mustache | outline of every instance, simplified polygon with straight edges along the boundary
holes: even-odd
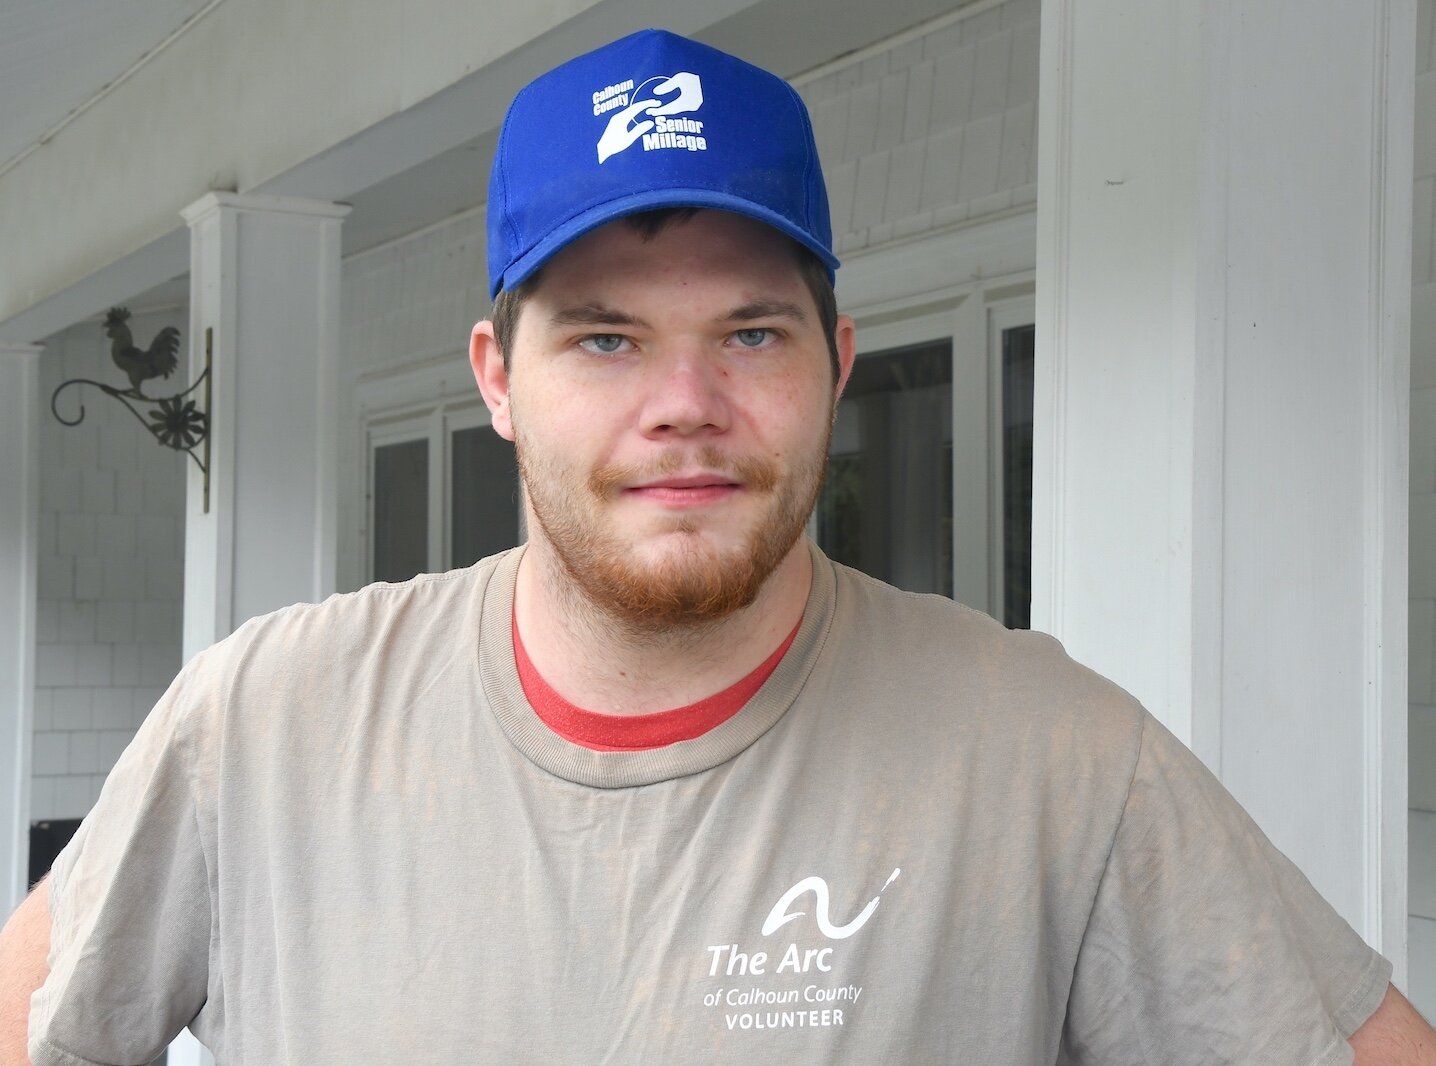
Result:
[[[681,448],[668,449],[652,462],[640,464],[608,464],[595,468],[588,477],[588,487],[597,497],[607,497],[618,487],[665,477],[696,466],[707,472],[717,473],[755,491],[772,492],[779,482],[779,473],[775,464],[761,458],[728,455],[712,445],[705,445],[696,452]]]

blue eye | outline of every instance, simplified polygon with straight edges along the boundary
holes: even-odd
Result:
[[[580,342],[580,346],[591,352],[598,354],[614,354],[622,350],[627,343],[627,339],[621,335],[609,334],[597,334],[585,338]]]
[[[751,348],[762,347],[772,337],[772,331],[765,329],[748,329],[737,331],[733,336],[741,346]]]

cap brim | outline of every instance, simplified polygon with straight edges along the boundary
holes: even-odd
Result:
[[[636,193],[595,206],[569,220],[548,233],[545,238],[511,264],[490,293],[492,299],[501,290],[512,290],[532,276],[552,257],[579,237],[617,219],[649,210],[679,207],[708,208],[732,212],[769,225],[814,253],[827,268],[831,281],[840,263],[834,254],[778,213],[741,197],[715,190],[667,188]]]

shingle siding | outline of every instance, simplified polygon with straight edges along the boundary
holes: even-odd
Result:
[[[41,475],[40,554],[37,585],[37,638],[32,818],[77,818],[86,814],[115,759],[179,668],[183,575],[184,456],[159,446],[125,409],[91,387],[81,386],[60,399],[61,410],[69,416],[82,401],[86,419],[73,429],[48,418],[41,427]],[[78,376],[123,385],[123,377],[111,361],[102,325],[91,319],[48,339],[42,365],[42,393],[46,398],[61,382]],[[183,311],[137,316],[130,322],[136,343],[144,347],[164,325],[189,328]],[[147,391],[179,390],[177,376]]]

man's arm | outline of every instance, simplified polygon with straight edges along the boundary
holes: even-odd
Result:
[[[1375,1013],[1352,1035],[1349,1042],[1354,1050],[1356,1066],[1436,1066],[1436,1033],[1394,986],[1388,986],[1385,997]]]
[[[48,880],[41,882],[13,914],[0,933],[0,1066],[28,1066],[27,1037],[30,996],[47,978],[51,923],[48,899]]]

